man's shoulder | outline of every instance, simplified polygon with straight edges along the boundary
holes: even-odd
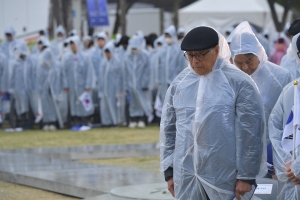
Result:
[[[280,66],[275,64],[268,61],[267,64],[268,69],[269,67],[270,72],[274,74],[277,77],[284,77],[289,76],[289,72],[284,68]]]
[[[235,65],[228,63],[223,66],[222,69],[221,69],[228,80],[236,81],[241,82],[239,81],[246,82],[253,82],[250,76],[236,67]]]

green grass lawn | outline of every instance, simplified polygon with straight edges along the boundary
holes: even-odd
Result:
[[[0,149],[30,148],[49,147],[62,147],[71,146],[94,145],[119,144],[141,143],[154,142],[158,142],[159,138],[159,127],[155,126],[149,126],[148,128],[142,129],[116,128],[107,129],[101,128],[95,128],[90,131],[86,132],[72,132],[68,130],[61,130],[54,132],[46,132],[39,130],[24,131],[24,132],[7,133],[2,130],[0,132]]]

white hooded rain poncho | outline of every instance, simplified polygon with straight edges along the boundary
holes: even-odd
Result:
[[[100,66],[100,70],[98,76],[98,80],[99,80],[98,84],[99,92],[100,105],[101,119],[102,125],[106,126],[109,125],[118,125],[118,102],[120,101],[119,96],[121,91],[122,85],[122,81],[121,76],[122,74],[120,61],[114,53],[114,45],[111,41],[104,47],[104,51],[107,50],[113,55],[110,59],[104,58]]]
[[[15,100],[15,106],[16,112],[19,116],[29,111],[30,107],[34,115],[37,111],[36,94],[36,62],[31,58],[29,54],[29,50],[25,42],[21,41],[18,41],[15,47],[14,53],[16,57],[10,64],[9,68],[7,73],[10,78],[10,87],[9,91],[13,96]],[[20,55],[25,55],[25,58],[20,58]]]
[[[289,118],[289,122],[292,108],[294,103],[294,87],[297,87],[298,92],[300,88],[298,83],[298,86],[294,86],[293,82],[292,82],[286,86],[282,92],[270,115],[269,120],[269,131],[270,139],[272,143],[273,147],[273,161],[276,175],[280,183],[284,183],[283,189],[279,193],[278,199],[287,200],[300,200],[300,185],[298,184],[296,185],[287,177],[286,172],[290,166],[291,170],[296,177],[296,178],[300,179],[300,158],[299,154],[300,146],[296,147],[295,152],[296,158],[294,162],[293,159],[292,150],[291,152],[283,147],[282,141],[283,139],[283,133]],[[296,79],[300,84],[300,78]],[[299,135],[296,136],[299,137]]]
[[[170,46],[167,41],[166,41],[166,45],[165,45],[160,52],[159,74],[159,83],[161,87],[160,93],[160,97],[162,101],[164,100],[166,92],[168,88],[168,87],[174,79],[187,65],[186,66],[186,61],[181,50],[179,45],[177,41],[177,34],[175,26],[171,25],[173,26],[171,26],[165,30],[165,34],[168,34],[172,36],[172,40],[173,42]]]
[[[264,123],[263,105],[257,87],[250,77],[229,63],[230,53],[226,39],[219,33],[219,54],[213,69],[210,73],[203,76],[198,75],[190,66],[181,72],[171,84],[167,92],[163,108],[160,129],[160,160],[161,172],[166,171],[170,166],[174,170],[173,175],[175,187],[175,200],[193,200],[197,199],[206,200],[205,191],[211,200],[229,200],[233,199],[237,179],[249,180],[255,179],[259,172],[259,166],[266,161],[262,159]],[[261,174],[266,175],[266,168]]]
[[[128,52],[124,61],[125,64],[124,71],[123,83],[130,96],[130,103],[129,109],[130,117],[141,117],[145,115],[150,116],[152,112],[151,106],[149,100],[149,85],[150,71],[149,56],[141,49],[142,45],[142,41],[140,37],[135,35],[129,41]],[[137,51],[136,53],[132,53],[132,49],[136,49]],[[146,91],[142,89],[148,90]]]
[[[236,28],[233,33],[230,47],[232,54],[232,59],[234,63],[235,56],[242,54],[247,54],[251,53],[258,57],[260,62],[258,67],[250,77],[254,80],[259,90],[264,105],[265,117],[267,123],[271,112],[279,96],[283,89],[291,80],[290,74],[284,69],[279,66],[268,61],[267,56],[263,47],[258,40],[252,30],[248,22],[245,21],[240,24]],[[270,142],[268,132],[267,128],[267,144],[271,143]]]
[[[5,39],[0,45],[0,47],[5,55],[8,57],[6,58],[13,58],[14,56],[14,48],[16,45],[18,40],[15,37],[15,31],[13,27],[11,26],[10,26],[5,29],[5,34],[11,34],[13,38],[12,42]]]
[[[62,62],[63,74],[64,78],[63,79],[63,83],[64,89],[68,89],[69,103],[71,116],[78,117],[85,117],[89,116],[94,113],[94,108],[89,110],[85,110],[83,106],[79,100],[79,97],[84,93],[86,89],[90,89],[92,88],[94,80],[93,67],[90,59],[87,55],[80,51],[80,41],[77,35],[70,38],[70,42],[73,42],[77,48],[76,54],[71,51],[67,53],[64,57]],[[91,90],[89,92],[91,96]]]
[[[300,33],[299,33],[293,37],[292,42],[287,51],[287,54],[283,58],[280,65],[281,66],[287,70],[288,70],[292,77],[292,80],[296,80],[295,79],[300,77],[300,59],[297,54],[299,51],[296,44],[297,41],[300,36]]]
[[[53,53],[56,57],[57,59],[61,60],[63,55],[64,55],[64,41],[66,37],[66,34],[64,29],[62,25],[60,25],[56,28],[55,35],[56,33],[55,37],[55,41],[54,39],[51,44],[51,49]],[[64,36],[61,37],[60,35],[60,37],[56,36],[60,33]]]
[[[42,105],[43,121],[45,123],[52,123],[58,121],[61,129],[63,127],[63,123],[60,111],[57,103],[58,89],[60,87],[59,74],[59,70],[58,63],[50,48],[45,48],[41,53],[39,57],[38,72],[38,79],[37,83],[38,87],[38,94]]]

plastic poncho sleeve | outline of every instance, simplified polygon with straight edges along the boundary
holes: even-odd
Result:
[[[14,60],[9,67],[13,68],[11,70],[11,78],[9,87],[9,91],[10,93],[14,93],[15,81],[14,83],[15,77],[16,63]]]
[[[62,81],[63,85],[63,89],[67,89],[69,88],[68,81],[67,73],[68,75],[67,71],[68,69],[65,58],[63,58],[61,62],[62,62],[62,78],[63,76]]]
[[[91,59],[90,60],[87,56],[86,61],[86,66],[87,70],[86,79],[85,88],[88,89],[92,89],[94,80],[93,70],[92,66],[93,67]]]
[[[255,86],[255,84],[249,84],[248,82],[244,82],[244,87],[242,87],[238,94],[236,101],[236,118],[235,122],[236,142],[236,153],[237,175],[237,179],[249,180],[250,179],[255,179],[259,172],[259,168],[257,166],[258,163],[261,163],[263,146],[263,142],[262,137],[265,130],[265,125],[263,104],[258,90]]]
[[[141,84],[142,88],[141,86],[142,90],[144,88],[149,89],[150,77],[150,62],[149,57],[150,56],[146,55],[143,57],[146,59],[145,68],[145,77],[144,75],[143,80]]]
[[[8,63],[6,59],[4,59],[3,59],[1,64],[0,62],[0,65],[4,66],[3,67],[3,71],[1,79],[1,91],[7,91],[9,87],[8,85],[9,69]]]
[[[292,155],[288,152],[284,150],[281,143],[283,132],[284,127],[283,126],[283,115],[284,111],[283,104],[283,98],[284,92],[282,92],[270,115],[269,120],[269,133],[270,139],[272,143],[273,149],[273,161],[276,173],[278,180],[282,181],[283,182],[287,181],[288,179],[286,175],[286,171],[290,162],[292,161]]]
[[[160,141],[165,141],[160,143],[161,153],[160,157],[161,163],[161,170],[162,172],[166,171],[169,167],[173,167],[173,161],[175,145],[176,137],[176,113],[175,109],[173,105],[173,97],[175,93],[175,86],[171,86],[167,91],[162,111],[162,120],[160,126],[160,133],[161,131],[160,138],[161,136]]]

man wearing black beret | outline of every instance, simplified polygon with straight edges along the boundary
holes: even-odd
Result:
[[[202,26],[191,30],[185,37],[181,45],[185,57],[189,62],[189,66],[177,76],[168,89],[163,108],[160,134],[161,156],[161,171],[165,173],[165,178],[168,183],[168,189],[177,200],[208,200],[232,200],[235,196],[238,200],[247,192],[253,191],[256,176],[260,173],[260,166],[263,161],[262,156],[262,139],[265,126],[262,100],[255,84],[249,76],[229,63],[230,51],[224,37],[211,28]]]

